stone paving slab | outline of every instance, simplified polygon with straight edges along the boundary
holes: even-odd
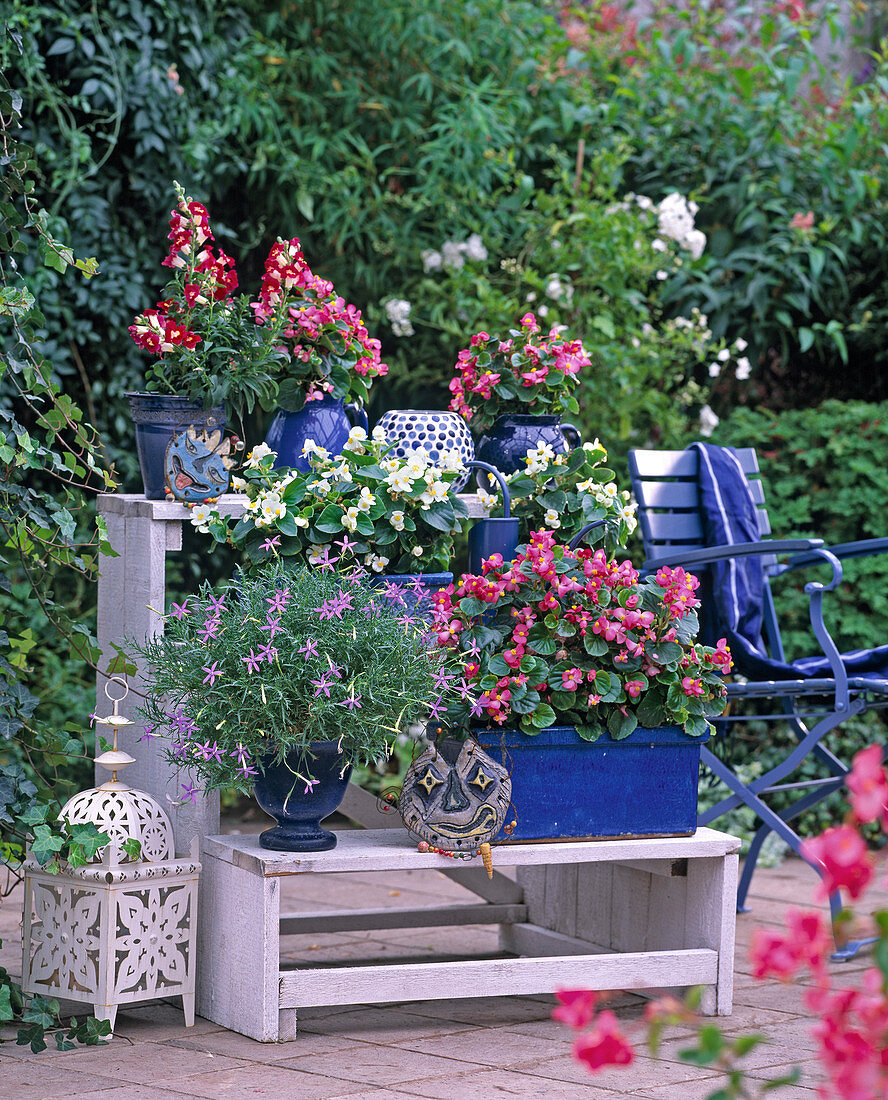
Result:
[[[570,1057],[572,1033],[550,1020],[554,997],[541,995],[306,1009],[299,1011],[299,1037],[291,1043],[261,1044],[198,1018],[194,1029],[184,1029],[179,1001],[120,1009],[115,1037],[107,1047],[35,1054],[13,1044],[0,1044],[0,1097],[23,1100],[168,1100],[178,1097],[243,1100],[379,1100],[412,1097],[447,1100],[487,1100],[495,1096],[565,1100],[633,1097],[637,1100],[703,1100],[721,1084],[711,1068],[688,1065],[679,1058],[690,1034],[684,1029],[669,1030],[655,1059],[640,1042],[635,1064],[592,1075]],[[773,1100],[814,1100],[823,1076],[813,1056],[815,1045],[803,1000],[806,984],[756,983],[746,957],[755,925],[780,926],[788,906],[810,906],[817,877],[800,861],[788,859],[779,867],[757,871],[751,897],[752,912],[738,916],[735,1012],[715,1022],[730,1036],[758,1030],[770,1041],[747,1056],[750,1077],[763,1081],[802,1064],[802,1081],[769,1093]],[[475,896],[432,869],[379,875],[315,876],[310,892],[303,884],[287,883],[284,909],[318,912],[344,905],[402,907],[471,899]],[[464,950],[485,952],[495,943],[495,930],[476,925],[470,928],[423,929],[346,934],[318,943],[311,937],[287,937],[283,944],[286,958],[312,960],[371,956],[385,947],[384,957]],[[20,890],[0,904],[0,963],[16,975],[20,968]],[[639,1035],[645,999],[635,994],[615,992],[608,1003],[631,1035]],[[833,964],[835,973],[852,981],[872,962],[864,953],[850,964]],[[884,872],[872,903],[888,905]]]

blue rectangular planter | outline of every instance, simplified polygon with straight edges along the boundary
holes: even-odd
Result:
[[[679,835],[690,835],[696,830],[698,770],[702,738],[691,738],[679,727],[638,728],[627,738],[617,741],[605,733],[593,743],[582,740],[572,726],[553,726],[532,737],[516,729],[492,729],[472,730],[481,747],[512,772],[512,800],[518,823],[510,837],[500,832],[496,842]]]

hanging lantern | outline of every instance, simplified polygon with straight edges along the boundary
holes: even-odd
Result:
[[[194,1024],[196,909],[200,867],[196,837],[187,856],[175,858],[172,824],[163,808],[149,794],[131,788],[119,780],[117,772],[135,760],[117,747],[118,730],[131,722],[119,713],[119,705],[130,689],[116,677],[105,685],[105,694],[113,704],[113,713],[96,722],[113,730],[113,747],[96,757],[96,763],[112,772],[110,781],[72,796],[58,816],[72,824],[91,822],[111,839],[84,867],[63,866],[58,874],[47,873],[31,856],[24,862],[25,882],[23,933],[23,990],[28,993],[89,1003],[97,1019],[107,1019],[113,1028],[118,1005],[182,995],[186,1027]],[[112,683],[124,690],[116,698],[110,690]]]

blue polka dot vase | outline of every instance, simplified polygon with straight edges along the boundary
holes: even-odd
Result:
[[[438,463],[445,453],[456,450],[461,460],[466,464],[475,458],[474,442],[465,421],[457,413],[446,411],[422,410],[390,410],[383,414],[376,425],[385,432],[388,441],[397,441],[390,454],[401,459],[421,446],[427,451],[433,462]],[[468,482],[470,475],[469,471],[455,481],[453,487],[459,493]]]

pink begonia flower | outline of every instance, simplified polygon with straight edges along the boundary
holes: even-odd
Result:
[[[821,899],[840,889],[846,889],[851,900],[857,900],[872,879],[873,871],[865,841],[852,825],[840,825],[826,830],[822,835],[805,840],[801,847],[801,856],[823,868],[822,880],[815,896]]]
[[[847,778],[846,784],[850,794],[850,802],[856,819],[860,822],[872,822],[883,816],[888,810],[888,781],[882,763],[882,745],[874,744],[860,751],[854,756],[852,769]]]
[[[572,668],[562,672],[562,690],[569,691],[576,691],[582,684],[584,675],[582,670],[577,668]]]
[[[698,679],[694,679],[688,675],[682,678],[682,689],[685,695],[691,697],[696,696],[698,697],[704,695],[702,681]]]
[[[814,222],[814,213],[810,211],[805,214],[798,212],[794,214],[789,224],[790,228],[806,230],[813,228]]]
[[[573,1053],[575,1058],[586,1065],[590,1072],[596,1072],[609,1065],[629,1065],[633,1061],[634,1051],[631,1044],[620,1028],[616,1017],[612,1011],[606,1010],[599,1013],[590,1031],[580,1035],[574,1040]]]
[[[637,680],[626,681],[624,685],[624,689],[627,695],[631,698],[636,698],[639,696],[645,685],[643,681]]]
[[[598,996],[597,992],[586,990],[557,990],[555,994],[560,1003],[552,1012],[552,1018],[574,1029],[581,1029],[588,1025],[593,1018],[595,1004]]]
[[[787,929],[785,933],[759,927],[755,927],[749,955],[753,968],[753,976],[759,979],[775,977],[783,982],[793,978],[803,966],[807,966],[816,974],[822,973],[826,957],[831,948],[831,935],[820,914],[815,911],[803,911],[792,909],[787,914]]]

